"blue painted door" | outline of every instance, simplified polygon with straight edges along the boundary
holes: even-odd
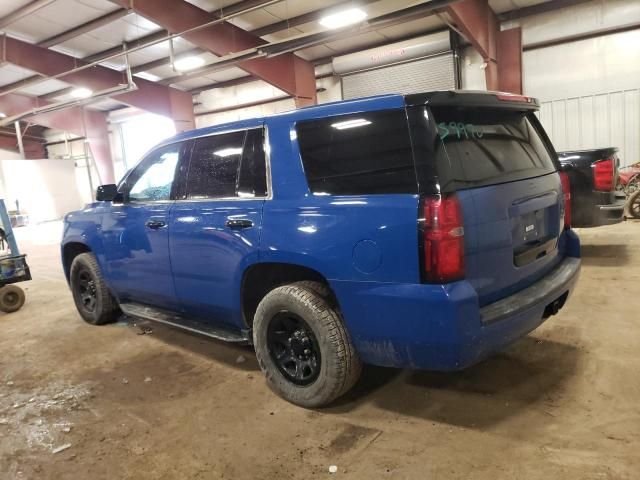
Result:
[[[176,298],[171,269],[169,250],[169,232],[170,214],[173,203],[174,177],[180,160],[184,155],[184,145],[178,143],[158,149],[145,158],[127,177],[120,187],[121,202],[112,204],[110,212],[103,217],[102,228],[106,265],[110,284],[121,301],[132,301],[165,308],[176,308]]]
[[[176,293],[183,312],[192,317],[211,322],[242,328],[243,324],[240,305],[240,295],[242,276],[247,266],[257,261],[264,201],[267,196],[265,160],[263,146],[263,130],[259,129],[219,134],[201,138],[195,141],[186,180],[184,198],[177,201],[171,211],[169,228],[171,256]]]

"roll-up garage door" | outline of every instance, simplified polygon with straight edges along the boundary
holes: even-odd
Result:
[[[443,54],[423,59],[352,74],[342,77],[343,98],[347,99],[389,93],[396,93],[407,94],[424,92],[434,90],[442,90],[455,89],[456,85],[455,79],[454,58],[451,51]]]
[[[446,30],[436,33],[334,58],[332,62],[333,71],[342,77],[343,99],[390,93],[410,94],[434,90],[452,89],[456,87],[456,69],[450,33]]]

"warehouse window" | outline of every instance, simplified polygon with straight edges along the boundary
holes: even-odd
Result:
[[[235,197],[258,197],[266,195],[266,176],[262,129],[248,130],[210,136],[197,139],[194,149],[187,177],[187,198],[192,199],[222,198]]]
[[[310,190],[315,193],[325,193],[339,195],[413,193],[417,192],[417,186],[407,122],[404,110],[374,111],[300,122],[296,125],[297,135],[304,168]]]

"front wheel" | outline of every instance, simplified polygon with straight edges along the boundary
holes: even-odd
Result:
[[[108,290],[95,257],[92,253],[82,253],[74,258],[70,271],[70,282],[74,300],[78,311],[83,319],[88,323],[94,325],[102,325],[115,321],[119,313],[117,303]]]
[[[324,406],[348,391],[358,380],[362,366],[339,314],[319,293],[305,282],[301,282],[276,288],[267,294],[260,303],[254,318],[253,336],[257,359],[271,389],[291,403],[310,408]]]

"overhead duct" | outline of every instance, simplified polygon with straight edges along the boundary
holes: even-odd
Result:
[[[342,76],[343,98],[347,99],[380,94],[393,93],[409,94],[433,90],[456,89],[455,57],[452,48],[450,32],[444,31],[355,53],[333,58],[332,67],[335,74]]]

